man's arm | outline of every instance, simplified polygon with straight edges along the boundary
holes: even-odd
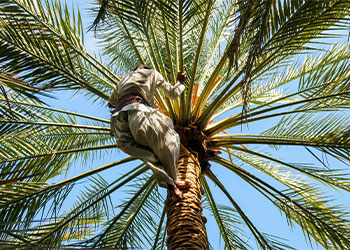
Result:
[[[157,87],[158,87],[162,88],[166,96],[172,99],[178,98],[183,91],[184,91],[185,87],[183,84],[186,79],[187,74],[185,71],[181,72],[178,72],[176,80],[176,84],[174,86],[169,83],[165,81],[163,77],[159,72],[155,71],[155,79],[157,83]]]

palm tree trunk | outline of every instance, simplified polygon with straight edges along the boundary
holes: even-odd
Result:
[[[192,153],[191,157],[183,152],[181,152],[179,156],[178,176],[178,180],[191,182],[192,186],[188,190],[184,190],[183,194],[184,198],[176,202],[171,202],[167,209],[167,244],[168,250],[189,249],[198,249],[203,250],[208,249],[208,244],[206,234],[205,224],[203,220],[201,201],[201,188],[199,179],[201,172],[200,166],[196,157]]]

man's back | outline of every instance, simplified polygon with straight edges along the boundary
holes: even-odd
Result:
[[[153,103],[153,99],[156,87],[157,87],[157,81],[162,80],[156,77],[155,71],[148,69],[138,69],[124,76],[120,81],[112,95],[109,102],[114,106],[115,106],[119,98],[128,94],[138,94],[142,96],[152,107]]]

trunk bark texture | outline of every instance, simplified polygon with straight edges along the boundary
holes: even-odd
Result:
[[[204,250],[208,249],[208,244],[206,234],[205,223],[203,220],[201,201],[201,189],[200,180],[201,168],[197,159],[196,154],[192,154],[192,157],[182,151],[179,156],[178,175],[178,181],[187,181],[193,184],[190,188],[183,191],[183,196],[184,198],[176,202],[171,202],[167,209],[167,244],[168,250],[191,249],[197,249]]]

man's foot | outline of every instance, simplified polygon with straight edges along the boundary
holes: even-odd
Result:
[[[183,181],[176,181],[175,184],[176,185],[178,189],[183,189],[190,188],[192,185],[192,183]]]
[[[172,199],[176,201],[183,198],[183,194],[181,190],[177,187],[177,184],[176,186],[172,186],[170,193],[171,193]]]
[[[181,181],[176,181],[174,186],[171,187],[172,191],[171,193],[174,195],[174,200],[182,199],[183,197],[182,191],[181,190],[188,188],[189,188],[193,185],[189,182]]]
[[[168,206],[171,202],[176,201],[183,198],[183,194],[181,190],[184,189],[191,187],[193,185],[189,182],[182,181],[179,181],[175,182],[175,185],[172,185],[168,184],[168,193],[166,201],[165,200],[165,205]]]

